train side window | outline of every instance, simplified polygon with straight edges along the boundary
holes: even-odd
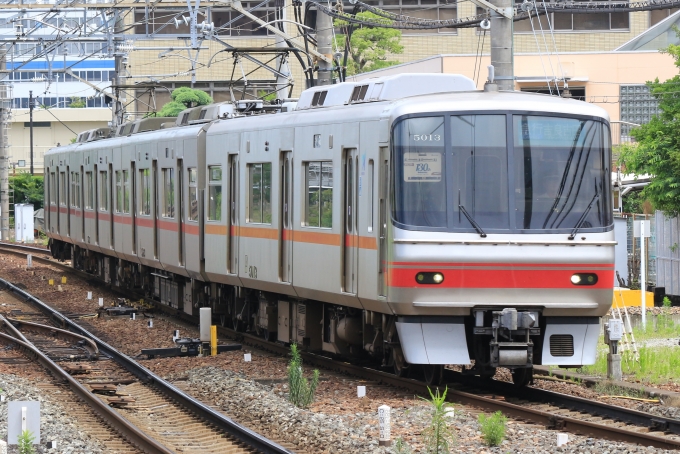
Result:
[[[51,172],[49,180],[50,184],[50,204],[55,205],[56,205],[56,183],[55,172]]]
[[[93,209],[94,207],[93,176],[93,172],[86,172],[86,176],[85,209]]]
[[[60,172],[60,188],[59,201],[59,205],[64,206],[66,206],[67,202],[66,196],[67,192],[66,191],[67,187],[66,174],[65,172]]]
[[[198,221],[198,202],[197,179],[197,168],[187,168],[188,172],[189,190],[188,194],[189,200],[189,221]]]
[[[215,221],[221,221],[222,191],[222,171],[221,166],[208,166],[209,182],[209,190],[208,213],[208,220]]]
[[[247,223],[254,223],[271,224],[272,215],[271,212],[271,163],[255,163],[248,165],[249,191],[247,214]]]
[[[123,206],[122,197],[123,199],[122,192],[123,192],[122,185],[122,178],[121,171],[115,171],[116,196],[115,205],[115,211],[119,214],[122,210]]]
[[[162,168],[163,182],[163,189],[164,187],[163,195],[164,199],[163,208],[163,217],[173,218],[175,213],[174,212],[175,207],[174,186],[174,168]]]
[[[333,196],[333,169],[331,161],[325,162],[316,161],[304,163],[306,191],[304,225],[309,227],[328,228],[332,228]]]
[[[123,194],[123,213],[128,214],[130,213],[130,185],[129,170],[123,170],[122,173],[123,180],[122,184]]]
[[[140,198],[141,196],[140,210],[139,215],[151,215],[151,182],[150,169],[140,169]]]
[[[71,172],[71,206],[75,208],[81,208],[80,193],[80,172]]]
[[[108,178],[107,171],[100,171],[100,196],[99,207],[101,211],[108,211]]]

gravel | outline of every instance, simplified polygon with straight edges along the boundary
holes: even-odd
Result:
[[[77,421],[70,417],[67,409],[57,403],[51,402],[50,398],[24,378],[6,374],[0,374],[0,386],[5,397],[5,401],[0,403],[0,438],[6,441],[7,435],[8,401],[39,401],[41,417],[41,444],[34,447],[37,454],[46,453],[73,454],[102,454],[106,452],[103,446],[78,429]],[[45,443],[53,440],[57,441],[57,449],[47,449]],[[17,452],[16,446],[10,446],[9,453]]]

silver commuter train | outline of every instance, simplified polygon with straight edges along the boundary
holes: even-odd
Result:
[[[268,107],[257,101],[241,101],[188,109],[176,119],[147,119],[121,126],[114,137],[105,138],[107,131],[84,132],[75,144],[54,148],[45,155],[47,229],[53,255],[118,286],[141,289],[190,316],[208,305],[219,323],[309,349],[356,358],[371,358],[400,374],[421,368],[428,383],[438,383],[445,365],[464,365],[467,373],[489,376],[500,366],[511,368],[515,383],[527,384],[533,364],[575,366],[595,363],[600,317],[610,308],[614,275],[614,238],[610,190],[611,143],[607,112],[585,102],[517,92],[498,92],[492,83],[479,92],[470,79],[456,75],[405,74],[307,89],[295,104]]]

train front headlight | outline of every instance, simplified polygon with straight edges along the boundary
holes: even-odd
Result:
[[[572,284],[580,286],[589,286],[594,285],[598,282],[598,278],[597,274],[593,273],[577,273],[572,275],[570,279]]]
[[[444,280],[444,275],[439,272],[420,272],[416,274],[416,282],[419,284],[441,284]]]

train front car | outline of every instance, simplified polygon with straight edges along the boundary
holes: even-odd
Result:
[[[427,380],[436,383],[445,364],[470,365],[469,373],[491,376],[497,367],[510,367],[515,383],[522,385],[529,381],[533,365],[577,366],[595,363],[600,319],[611,305],[614,276],[614,239],[610,187],[611,141],[607,115],[602,109],[582,102],[532,94],[474,92],[431,97],[428,102],[400,102],[392,112],[391,222],[388,226],[387,286],[389,303],[398,317],[396,325],[401,347],[393,355],[397,372],[410,364],[424,364]]]

